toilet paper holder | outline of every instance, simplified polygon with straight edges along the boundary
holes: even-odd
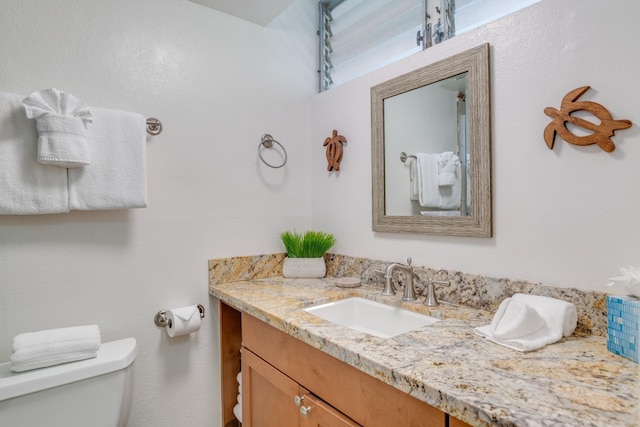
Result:
[[[161,310],[157,312],[154,318],[154,322],[157,326],[161,327],[165,327],[167,326],[171,327],[171,320],[167,318],[166,314],[167,310]],[[205,309],[203,305],[197,303],[197,307],[200,313],[200,319],[204,318],[205,314]]]

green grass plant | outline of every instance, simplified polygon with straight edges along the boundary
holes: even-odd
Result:
[[[308,231],[303,234],[292,231],[286,231],[281,233],[280,237],[286,249],[289,258],[317,258],[321,257],[336,244],[336,239],[332,234],[318,231]]]

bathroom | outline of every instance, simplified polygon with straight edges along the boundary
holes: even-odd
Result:
[[[208,293],[208,259],[283,252],[278,235],[284,229],[324,229],[338,238],[334,253],[392,261],[412,258],[415,265],[580,289],[604,290],[608,278],[617,275],[619,267],[638,264],[640,232],[635,213],[640,210],[639,187],[640,130],[635,126],[640,108],[640,88],[631,81],[640,64],[637,54],[639,4],[626,0],[606,9],[598,0],[543,0],[526,9],[394,63],[323,93],[317,95],[316,0],[296,0],[265,27],[185,0],[39,1],[0,0],[0,91],[26,94],[50,86],[71,92],[91,105],[134,111],[163,120],[163,133],[147,140],[148,207],[144,209],[0,217],[0,362],[10,359],[12,337],[22,332],[92,323],[99,324],[104,342],[130,336],[137,338],[136,385],[129,426],[220,426],[219,354],[215,307]],[[493,238],[475,238],[373,232],[371,228],[371,153],[370,88],[378,83],[483,43],[491,44]],[[635,125],[616,134],[614,153],[560,143],[551,151],[544,145],[545,107],[556,106],[570,89],[590,84],[592,99],[606,106],[616,118],[630,119]],[[204,304],[208,314],[199,333],[172,340],[152,322],[158,309],[197,303]],[[288,149],[287,165],[277,170],[263,166],[256,153],[262,134],[270,133]],[[334,128],[348,139],[339,173],[327,173],[323,142]]]

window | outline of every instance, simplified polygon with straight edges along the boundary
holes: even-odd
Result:
[[[539,1],[540,0],[510,0],[506,2],[502,0],[323,0],[318,3],[319,17],[319,59],[320,91],[326,90],[452,37],[500,18]]]

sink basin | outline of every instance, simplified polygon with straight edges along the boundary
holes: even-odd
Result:
[[[359,331],[384,338],[388,338],[438,322],[440,319],[396,307],[357,297],[354,297],[304,309],[309,313],[334,323]]]

